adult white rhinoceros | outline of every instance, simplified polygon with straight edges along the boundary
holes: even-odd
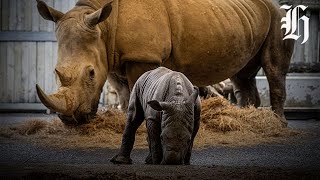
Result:
[[[219,82],[230,77],[234,85],[234,90],[238,103],[242,106],[259,103],[259,98],[255,82],[255,76],[260,67],[264,68],[270,87],[270,96],[272,108],[280,117],[284,118],[283,108],[286,95],[285,88],[285,79],[293,49],[293,41],[289,40],[283,41],[283,33],[281,29],[281,19],[284,14],[271,0],[115,0],[111,3],[107,0],[81,0],[77,2],[76,6],[65,14],[47,6],[44,2],[39,0],[37,6],[42,18],[56,22],[56,35],[58,43],[58,59],[55,71],[60,81],[60,87],[56,93],[47,96],[37,85],[37,92],[42,103],[52,110],[58,112],[61,119],[66,123],[78,124],[86,121],[96,114],[100,94],[107,77],[116,85],[121,86],[123,81],[130,90],[140,75],[159,66],[164,66],[183,73],[197,86],[204,86]]]

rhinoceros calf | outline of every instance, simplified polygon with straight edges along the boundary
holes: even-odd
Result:
[[[180,72],[173,71],[164,67],[160,67],[156,69],[146,72],[139,78],[134,86],[130,96],[126,127],[123,136],[120,152],[110,160],[114,163],[131,164],[130,154],[135,140],[135,133],[145,118],[148,132],[149,154],[146,160],[147,164],[189,164],[193,142],[199,127],[200,114],[201,108],[200,103],[200,99],[198,95],[198,89],[194,87],[190,81]]]

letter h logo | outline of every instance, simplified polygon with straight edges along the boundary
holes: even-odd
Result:
[[[282,40],[288,39],[292,39],[296,40],[300,38],[301,36],[299,30],[299,21],[303,21],[304,25],[304,38],[301,44],[303,44],[308,40],[309,36],[309,18],[304,15],[301,17],[299,17],[299,9],[303,10],[304,12],[307,7],[308,6],[300,5],[296,6],[295,8],[291,9],[292,6],[287,5],[283,5],[279,8],[282,9],[288,10],[286,14],[286,17],[281,18],[281,22],[284,22],[281,27],[281,29],[285,29],[286,30],[284,39]],[[296,33],[297,31],[297,35]]]

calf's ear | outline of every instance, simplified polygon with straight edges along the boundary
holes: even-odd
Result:
[[[194,89],[190,97],[189,102],[190,100],[193,104],[197,99],[199,94],[199,88],[195,86],[194,85]]]
[[[171,105],[170,107],[170,103],[166,102],[160,102],[156,100],[151,100],[153,101],[150,101],[146,104],[151,105],[149,106],[155,110],[160,111],[165,110],[163,111],[168,111],[172,110]]]
[[[64,15],[65,14],[61,12],[50,7],[44,2],[40,0],[37,0],[37,7],[38,11],[43,18],[47,20],[49,20],[55,22],[59,21]]]
[[[150,107],[154,109],[154,110],[161,111],[163,110],[162,106],[161,106],[159,101],[155,100],[151,100],[153,101],[150,101],[147,103]]]

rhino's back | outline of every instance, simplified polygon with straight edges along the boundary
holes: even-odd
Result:
[[[130,61],[162,64],[168,68],[182,72],[196,85],[207,85],[214,82],[221,81],[233,75],[246,65],[249,60],[256,54],[263,43],[268,33],[271,20],[269,9],[262,0],[119,0],[119,14],[117,32],[117,44],[118,50],[121,55],[120,61]]]
[[[183,83],[183,90],[184,92],[187,96],[191,94],[193,90],[193,86],[191,82],[188,80],[186,76],[179,72],[173,71],[164,67],[159,67],[159,68],[149,71],[143,74],[137,81],[135,85],[134,90],[138,91],[138,96],[144,110],[147,111],[148,107],[146,102],[153,100],[164,101],[168,101],[166,100],[170,99],[170,95],[173,95],[175,88],[172,83],[174,81],[172,78],[177,76],[182,79]]]
[[[237,72],[257,53],[264,42],[269,30],[271,19],[269,10],[265,3],[259,0],[165,0],[168,4],[167,8],[169,13],[171,29],[173,33],[172,40],[172,51],[173,53],[169,62],[173,64],[172,69],[177,69],[186,74],[192,82],[197,82],[204,81],[205,74],[210,74],[218,81],[224,80]],[[192,68],[196,68],[200,71],[194,74]]]

